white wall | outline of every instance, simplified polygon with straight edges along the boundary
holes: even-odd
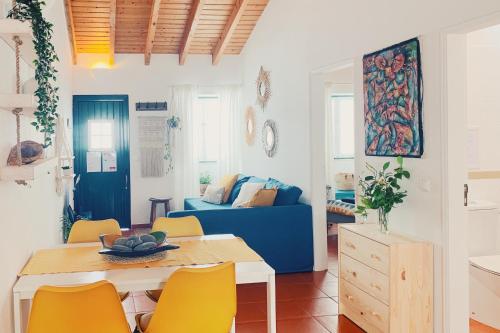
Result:
[[[34,181],[28,186],[20,186],[12,182],[0,181],[0,223],[3,235],[0,244],[0,262],[2,266],[0,274],[0,332],[13,332],[12,321],[12,287],[18,274],[33,251],[40,248],[48,247],[61,241],[61,226],[60,219],[62,215],[63,197],[56,195],[54,175]],[[65,22],[63,1],[57,3],[52,2],[45,12],[47,18],[56,25],[54,40],[54,44],[60,59],[58,66],[59,73],[57,82],[60,88],[60,94],[59,113],[64,116],[70,113],[71,107],[71,78],[70,51]],[[13,51],[0,40],[0,93],[15,93],[15,60]],[[15,116],[0,109],[0,165],[5,166],[11,146],[16,145],[15,122]],[[41,142],[43,137],[34,131],[27,118],[22,117],[22,140],[32,139]],[[33,71],[23,64],[22,79],[25,80],[33,76]],[[0,0],[0,6],[4,5]]]
[[[468,57],[467,76],[467,123],[469,127],[477,129],[478,136],[477,145],[477,169],[486,170],[500,170],[500,151],[498,147],[498,142],[500,130],[500,107],[498,103],[498,93],[500,89],[500,53],[500,25],[467,34],[467,53]],[[500,180],[469,180],[470,199],[493,201],[500,205]]]
[[[424,123],[425,155],[420,159],[406,160],[407,166],[414,176],[407,186],[410,195],[404,205],[391,214],[391,228],[431,241],[436,245],[435,266],[435,322],[436,332],[443,332],[443,298],[441,248],[443,238],[442,205],[442,179],[441,171],[444,167],[442,159],[441,106],[442,83],[441,42],[440,31],[444,28],[500,10],[500,2],[493,0],[477,2],[445,0],[441,1],[426,0],[399,3],[396,8],[390,0],[383,0],[373,7],[364,1],[347,1],[331,0],[301,1],[273,0],[269,4],[244,51],[245,59],[244,72],[247,104],[255,104],[255,81],[260,65],[271,71],[273,96],[266,111],[257,113],[258,128],[266,118],[276,119],[280,132],[280,144],[277,156],[272,159],[267,159],[259,145],[244,148],[244,172],[276,177],[303,187],[306,200],[312,198],[313,181],[320,179],[313,174],[322,168],[315,163],[324,163],[316,153],[322,145],[318,132],[323,125],[324,117],[310,116],[310,112],[322,112],[321,107],[316,110],[317,102],[309,100],[309,94],[320,96],[313,89],[321,89],[320,85],[309,85],[309,75],[311,71],[351,59],[355,60],[355,92],[358,96],[356,116],[356,173],[361,174],[365,160],[379,167],[385,158],[368,158],[364,156],[362,101],[362,74],[361,59],[362,55],[415,36],[421,36],[424,83]],[[315,237],[315,260],[318,267],[324,266],[324,240]],[[453,320],[445,330],[453,333],[466,332],[466,314],[459,320]],[[315,216],[315,235],[322,237],[323,221]],[[321,206],[321,201],[314,201],[313,205]]]
[[[150,207],[148,198],[156,196],[160,197],[173,196],[174,192],[173,173],[160,178],[142,178],[140,168],[140,157],[137,130],[139,113],[135,111],[135,102],[162,101],[167,101],[170,109],[171,97],[171,86],[176,85],[191,84],[204,87],[202,93],[210,93],[210,86],[230,84],[241,84],[242,78],[242,62],[241,57],[225,56],[218,66],[212,66],[210,56],[197,56],[191,55],[184,66],[178,66],[178,55],[153,55],[150,66],[144,66],[144,55],[116,55],[115,60],[115,66],[111,69],[106,68],[94,69],[90,68],[102,59],[95,55],[79,55],[78,65],[73,68],[73,94],[125,94],[129,96],[130,132],[131,180],[131,208],[132,224],[142,224],[149,223],[149,217]],[[144,112],[140,115],[164,115],[164,112]]]

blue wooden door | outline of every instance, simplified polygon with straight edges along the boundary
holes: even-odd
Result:
[[[93,220],[112,218],[118,220],[122,228],[130,228],[131,223],[130,212],[130,165],[129,142],[129,111],[128,96],[124,95],[95,96],[82,95],[73,97],[73,127],[75,162],[75,209],[79,214],[91,216]]]

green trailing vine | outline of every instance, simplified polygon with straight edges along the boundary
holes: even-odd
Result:
[[[36,120],[31,123],[38,131],[44,134],[44,145],[49,147],[52,143],[52,136],[55,132],[56,123],[58,117],[57,108],[59,100],[58,92],[58,88],[55,84],[57,71],[54,64],[59,60],[54,47],[51,42],[53,33],[53,24],[49,22],[43,17],[42,8],[46,3],[42,0],[17,0],[13,8],[9,13],[7,17],[23,21],[31,21],[33,33],[33,41],[37,57],[34,61],[35,69],[35,78],[38,84],[38,88],[34,94],[38,99],[38,107],[35,113]]]

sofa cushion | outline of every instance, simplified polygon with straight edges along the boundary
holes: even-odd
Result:
[[[202,198],[201,197],[202,201],[215,204],[221,204],[224,197],[225,188],[223,186],[209,185],[208,185]]]
[[[227,202],[232,204],[234,201],[238,196],[241,189],[241,186],[245,183],[251,178],[250,176],[246,176],[242,174],[241,173],[238,177],[238,179],[234,185],[228,200],[229,201]]]
[[[216,210],[227,209],[231,209],[231,204],[214,204],[202,201],[200,198],[189,198],[184,200],[184,209],[187,210]]]
[[[271,189],[262,189],[257,192],[247,205],[247,207],[264,207],[273,206],[277,193],[278,190],[275,188]]]
[[[258,178],[260,177],[251,176],[249,180],[247,181],[250,183],[267,183],[267,180],[266,179]]]
[[[277,188],[278,192],[274,204],[275,206],[279,206],[296,205],[303,191],[297,186],[289,185],[283,183],[278,180],[271,178],[269,178],[267,182],[265,187],[266,189]]]
[[[219,185],[224,187],[225,189],[224,197],[222,203],[227,203],[233,187],[236,182],[238,178],[237,174],[233,175],[226,175],[220,180]]]
[[[239,194],[235,201],[233,202],[232,206],[233,208],[246,207],[249,202],[251,201],[255,194],[265,186],[265,183],[252,183],[248,182],[244,184],[243,185]]]

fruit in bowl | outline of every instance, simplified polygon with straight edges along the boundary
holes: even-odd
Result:
[[[138,235],[134,235],[129,237],[123,237],[119,235],[106,234],[100,236],[100,239],[104,248],[122,252],[139,252],[154,249],[160,246],[165,242],[166,236],[164,232],[157,231],[149,234]]]

